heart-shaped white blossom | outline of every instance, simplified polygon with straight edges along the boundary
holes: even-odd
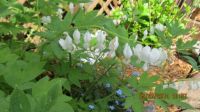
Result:
[[[130,59],[133,54],[132,50],[129,45],[130,44],[126,43],[123,51],[124,56],[126,59]]]
[[[194,47],[193,51],[196,56],[200,55],[200,41],[196,41],[198,42],[192,47]]]
[[[61,19],[62,19],[64,11],[60,8],[59,8],[56,13],[57,16]]]
[[[150,64],[153,65],[157,65],[158,61],[161,61],[159,60],[161,55],[159,50],[155,48],[154,47],[151,51],[150,55],[149,59],[150,57]]]
[[[76,29],[73,33],[73,37],[75,44],[79,44],[80,42],[80,33],[78,29]]]
[[[109,49],[110,51],[114,51],[117,50],[118,46],[119,46],[118,37],[116,36],[115,38],[110,41],[109,45]]]
[[[104,43],[106,39],[106,35],[107,35],[104,31],[98,30],[96,33],[97,42],[97,46],[96,47],[100,50],[106,49],[105,48],[105,47]]]
[[[41,19],[42,23],[46,25],[50,23],[51,23],[51,17],[49,16],[43,16]]]
[[[74,12],[75,6],[74,5],[71,1],[69,5],[69,9],[72,15]]]
[[[92,34],[88,31],[84,34],[84,48],[87,49],[90,47],[90,42],[92,38]]]
[[[72,39],[68,34],[65,39],[60,39],[59,42],[60,45],[63,49],[69,51],[67,52],[72,52],[74,48],[74,46],[72,42]]]
[[[107,34],[103,31],[99,30],[96,32],[96,37],[98,42],[101,43],[103,43],[105,41],[106,37]]]
[[[147,63],[149,63],[149,57],[151,50],[152,49],[148,46],[144,46],[146,47],[143,47],[140,57],[141,57],[141,60]]]
[[[135,47],[134,49],[133,47],[134,55],[135,55],[140,59],[141,54],[143,47],[141,44],[137,44]]]
[[[113,22],[116,26],[120,24],[121,22],[122,21],[118,19],[114,19],[116,20],[113,20]]]
[[[148,34],[148,31],[146,29],[143,33],[143,39],[146,39]]]
[[[88,31],[84,34],[84,41],[85,43],[89,43],[91,41],[92,37],[91,33]]]
[[[166,28],[163,24],[159,23],[155,25],[155,29],[159,30],[160,31],[164,31]]]

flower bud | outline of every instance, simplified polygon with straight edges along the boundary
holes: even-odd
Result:
[[[141,59],[142,60],[147,63],[149,63],[149,57],[151,50],[152,49],[148,46],[146,46],[142,49],[141,56],[140,55]]]
[[[133,53],[128,43],[127,44],[126,42],[125,47],[123,51],[123,53],[126,59],[130,59],[133,54]]]
[[[146,29],[143,33],[143,39],[146,39],[148,34],[148,31]]]
[[[74,9],[75,9],[74,5],[71,1],[69,5],[69,9],[72,15],[74,13]]]
[[[144,47],[140,44],[137,44],[135,47],[136,48],[133,48],[134,53],[139,59],[143,48]]]
[[[160,23],[159,23],[155,25],[155,29],[160,30],[158,31],[163,31],[167,28],[165,26]]]
[[[88,30],[84,35],[84,41],[85,43],[89,43],[92,38],[92,36],[90,32]]]
[[[59,8],[56,13],[59,18],[62,19],[64,11],[63,13],[63,10],[60,8]]]
[[[90,32],[88,30],[84,35],[84,48],[87,49],[90,47],[90,42],[92,38],[92,36]]]
[[[72,38],[68,35],[68,37],[67,35],[65,39],[60,39],[59,42],[60,45],[63,49],[69,51],[67,52],[72,52],[72,51],[74,48],[74,46],[72,42]]]
[[[101,43],[103,43],[105,41],[106,37],[106,33],[104,31],[98,30],[96,33],[96,37],[98,42]]]
[[[150,59],[150,64],[153,65],[154,65],[158,62],[161,55],[159,50],[155,48],[153,48],[150,53],[149,58],[150,58],[149,61]]]
[[[114,51],[117,50],[118,46],[119,46],[118,37],[116,37],[110,41],[109,45],[109,49],[110,51]]]
[[[50,23],[51,23],[51,17],[49,16],[43,16],[41,19],[42,23],[46,25]]]
[[[80,42],[80,33],[78,29],[76,29],[73,34],[73,36],[75,44],[79,44]]]

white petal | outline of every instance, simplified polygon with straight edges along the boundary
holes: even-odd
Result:
[[[97,40],[99,43],[103,43],[104,42],[106,37],[106,33],[104,31],[98,30],[96,33]]]
[[[116,37],[110,41],[109,45],[109,49],[112,51],[118,50],[117,49],[119,45],[118,38],[119,37]]]
[[[80,33],[78,29],[76,29],[73,34],[74,42],[77,44],[81,43],[80,42]]]
[[[160,53],[160,56],[157,62],[156,63],[157,66],[159,66],[166,60],[168,56],[167,57],[167,52],[165,51],[161,48],[158,49]]]
[[[130,59],[133,54],[133,53],[128,43],[126,43],[124,48],[123,53],[126,59]]]
[[[67,52],[72,52],[74,48],[74,46],[72,42],[72,39],[69,35],[65,37],[67,38],[63,39],[65,40],[61,39],[59,41],[60,46],[63,48],[63,49],[69,51]]]
[[[70,11],[73,15],[74,11],[74,4],[71,2],[70,1],[69,8]]]
[[[85,43],[89,43],[92,38],[92,36],[90,32],[88,30],[84,35],[84,41]]]
[[[149,63],[150,61],[149,62],[149,57],[151,50],[152,49],[148,46],[146,46],[142,49],[141,56],[142,61]]]
[[[164,31],[166,27],[160,23],[159,23],[155,25],[155,29],[159,30],[160,31]]]
[[[42,23],[46,25],[47,24],[51,23],[51,17],[49,16],[43,16],[41,19]]]
[[[64,39],[59,39],[59,43],[61,47],[65,50],[67,50],[67,47]]]
[[[143,33],[144,36],[147,36],[148,35],[148,31],[146,29]]]
[[[72,51],[74,47],[73,48],[72,38],[69,36],[67,36],[65,40],[67,44],[67,49],[70,53]]]
[[[59,18],[62,19],[63,15],[63,13],[64,13],[62,9],[59,8],[56,13]]]
[[[159,59],[161,55],[159,50],[155,48],[153,48],[150,53],[150,64],[152,65],[156,65],[156,62],[160,60]]]
[[[140,44],[137,44],[135,47],[134,49],[133,47],[134,55],[136,55],[139,59],[143,48],[144,47]]]

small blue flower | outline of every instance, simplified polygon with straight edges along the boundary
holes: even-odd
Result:
[[[110,110],[114,110],[116,108],[112,105],[110,105],[109,108]]]
[[[123,94],[123,91],[120,89],[119,88],[116,92],[117,95],[120,96]]]
[[[135,71],[133,73],[132,71],[132,76],[135,76],[137,77],[141,74],[139,72]]]
[[[90,105],[88,106],[89,110],[94,110],[95,108],[95,106],[94,105]]]
[[[106,88],[110,88],[111,86],[111,84],[110,83],[106,83],[105,86]]]

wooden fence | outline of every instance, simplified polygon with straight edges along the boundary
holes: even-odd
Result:
[[[87,4],[86,6],[86,10],[89,11],[93,10],[94,9],[99,6],[101,6],[99,8],[98,15],[102,14],[103,13],[107,14],[105,15],[110,15],[111,10],[114,8],[118,7],[120,4],[120,0],[93,0],[92,2]]]

